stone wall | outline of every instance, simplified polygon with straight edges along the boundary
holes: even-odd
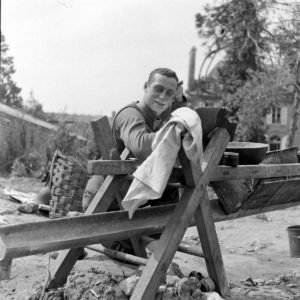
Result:
[[[39,158],[41,164],[46,164],[52,156],[56,147],[58,137],[60,134],[60,128],[54,125],[32,117],[0,103],[0,170],[7,170],[7,168],[16,158],[29,155]],[[70,134],[66,139],[66,144],[72,140],[72,148],[75,149],[80,147],[84,147],[87,143],[87,139],[83,137],[74,134]]]

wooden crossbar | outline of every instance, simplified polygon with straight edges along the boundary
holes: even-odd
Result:
[[[292,164],[281,164],[267,165],[263,164],[259,165],[240,165],[236,167],[224,166],[217,166],[213,174],[209,177],[209,181],[239,180],[244,179],[255,179],[278,178],[283,178],[300,177],[300,163],[294,163]],[[114,161],[108,160],[98,161],[92,160],[88,162],[88,171],[90,174],[107,175],[111,175],[132,174],[141,163],[137,160],[120,160]],[[177,169],[175,174],[170,176],[176,179],[176,174],[179,181],[182,174],[182,169],[181,172]]]
[[[78,247],[94,244],[99,242],[114,241],[131,238],[145,234],[147,235],[162,232],[165,225],[175,206],[169,205],[163,210],[158,207],[140,209],[135,215],[133,219],[129,220],[127,211],[123,211],[109,212],[78,217],[62,218],[49,220],[38,222],[30,222],[22,224],[9,225],[0,227],[0,261],[13,258]]]

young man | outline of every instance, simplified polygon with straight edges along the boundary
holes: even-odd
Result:
[[[183,98],[181,85],[175,72],[166,68],[160,68],[154,70],[151,72],[147,81],[144,85],[144,93],[141,102],[134,102],[121,109],[116,115],[113,121],[112,129],[119,153],[126,147],[130,150],[134,157],[143,160],[151,153],[151,146],[155,133],[169,117],[172,110],[177,108],[179,102],[184,102]]]
[[[155,133],[169,117],[172,111],[177,108],[185,105],[187,99],[183,96],[182,87],[175,72],[166,68],[158,68],[151,72],[147,81],[144,85],[144,93],[141,101],[134,102],[121,109],[115,116],[113,122],[112,129],[118,152],[121,154],[125,147],[131,152],[132,156],[142,160],[146,159],[152,151],[151,146]],[[93,176],[88,183],[83,198],[83,210],[87,210],[86,209],[102,183],[101,176]],[[177,189],[167,189],[161,199],[150,201],[152,205],[159,205],[162,199],[168,199],[162,203],[168,202],[168,203],[176,201],[178,197]]]
[[[153,140],[156,132],[170,116],[171,112],[178,107],[185,105],[186,99],[183,95],[182,91],[182,87],[175,72],[166,68],[158,68],[151,72],[147,81],[144,85],[144,93],[141,101],[134,102],[121,109],[115,116],[113,121],[112,130],[117,147],[118,152],[121,154],[125,147],[131,152],[132,156],[142,160],[146,159],[152,151],[151,146]],[[99,187],[102,181],[99,176],[90,179],[83,197],[83,209],[86,209]],[[169,188],[167,187],[161,198],[155,200],[151,200],[151,205],[158,205],[172,203],[178,201],[178,188]],[[121,241],[109,246],[114,249],[120,250],[120,246],[122,251],[132,253],[132,249],[128,248],[128,242],[123,245]],[[117,201],[111,205],[110,210],[118,209]],[[120,193],[121,198],[125,196],[127,189]]]

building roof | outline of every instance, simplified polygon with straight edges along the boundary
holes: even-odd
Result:
[[[58,130],[58,126],[52,124],[36,118],[23,112],[12,108],[8,106],[1,103],[0,104],[0,112],[16,118],[22,120],[26,121],[30,123],[50,130],[54,130],[54,131]],[[84,140],[85,142],[86,138],[85,137],[72,133],[69,134],[72,136],[76,135],[76,137],[80,140]]]

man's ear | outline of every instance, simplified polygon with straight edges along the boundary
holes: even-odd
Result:
[[[144,91],[146,88],[147,90],[148,84],[148,82],[145,82],[143,86]]]

